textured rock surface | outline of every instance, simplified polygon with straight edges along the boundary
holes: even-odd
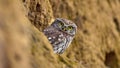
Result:
[[[52,10],[49,0],[24,0],[23,3],[26,8],[27,14],[29,19],[34,26],[35,26],[41,31],[47,26],[49,25],[52,20],[53,16]]]
[[[30,58],[28,58],[30,54],[29,53],[30,49],[29,44],[29,32],[28,34],[29,28],[29,24],[27,24],[28,21],[26,17],[25,19],[24,12],[21,12],[21,11],[23,8],[22,4],[18,1],[17,0],[13,0],[13,2],[12,2],[9,0],[4,1],[2,0],[3,1],[0,0],[0,68],[22,68],[20,67],[25,68],[30,68],[30,64],[27,62],[30,62]],[[17,4],[18,6],[15,5]]]
[[[11,0],[4,0],[6,1],[0,0],[0,68],[108,68],[120,68],[120,8],[120,1],[118,0]],[[65,52],[64,54],[60,55],[58,55],[53,53],[51,45],[46,38],[42,32],[42,30],[46,27],[51,24],[52,20],[58,17],[66,18],[72,20],[77,24],[78,28],[77,34],[76,34],[75,38],[70,46]]]

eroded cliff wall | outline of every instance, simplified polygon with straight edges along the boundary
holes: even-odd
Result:
[[[115,68],[120,68],[120,8],[120,1],[118,0],[11,0],[0,0],[0,68],[108,68],[106,67]],[[44,34],[43,35],[42,30],[51,24],[54,19],[59,17],[62,18],[66,18],[71,20],[77,24],[78,28],[76,36],[69,48],[61,55],[54,54],[51,45],[48,41]]]

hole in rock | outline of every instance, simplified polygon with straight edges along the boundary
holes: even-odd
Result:
[[[41,8],[41,6],[38,2],[36,6],[36,11],[39,12],[40,12]]]
[[[22,1],[25,2],[25,0]]]
[[[118,68],[118,64],[116,63],[118,63],[116,55],[114,52],[109,52],[111,53],[107,53],[105,59],[105,65],[109,68]]]
[[[115,22],[116,28],[119,32],[120,31],[120,27],[119,22],[117,18],[113,18],[114,24]]]

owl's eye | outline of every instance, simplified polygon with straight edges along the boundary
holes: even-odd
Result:
[[[72,26],[68,26],[67,29],[68,30],[72,30],[74,28]]]
[[[58,24],[59,26],[63,26],[65,25],[61,22],[59,22]]]

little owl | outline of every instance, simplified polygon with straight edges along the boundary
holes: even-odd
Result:
[[[77,30],[77,28],[76,24],[69,20],[61,18],[56,18],[55,20],[51,25],[44,29],[44,34],[45,34],[52,45],[54,52],[58,54],[61,54],[67,49],[65,48],[69,48],[68,47],[72,41]]]

